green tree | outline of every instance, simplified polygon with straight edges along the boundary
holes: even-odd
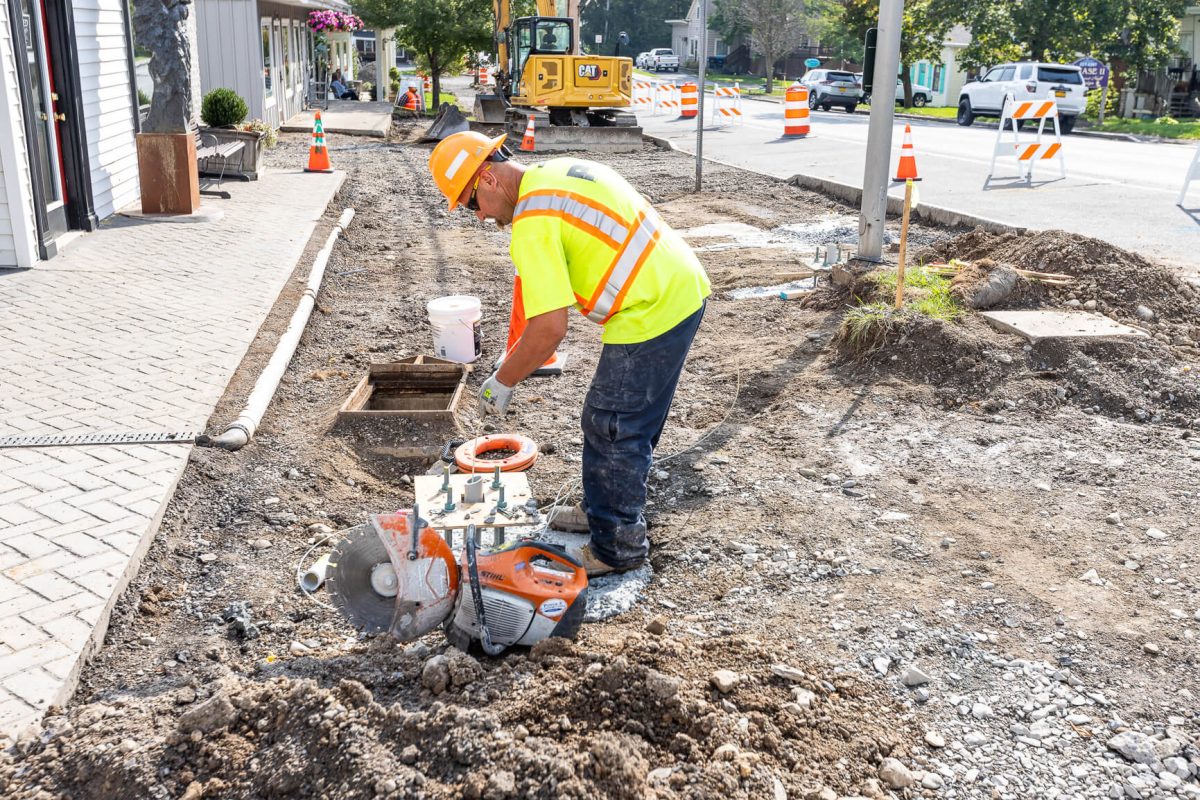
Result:
[[[751,31],[741,12],[740,6],[741,0],[714,0],[712,13],[708,20],[708,28],[719,34],[724,41],[731,42],[739,38],[749,36]]]
[[[1179,31],[1179,20],[1187,6],[1185,0],[1018,0],[968,0],[962,6],[962,20],[972,31],[973,42],[962,52],[961,60],[966,67],[976,69],[1009,60],[1072,61],[1082,54],[1101,56],[1107,60],[1118,59],[1134,68],[1154,68],[1161,65],[1175,50]]]
[[[432,99],[435,109],[440,103],[440,77],[461,64],[470,53],[491,49],[493,25],[491,0],[354,0],[353,9],[368,26],[377,29],[397,27],[397,40],[418,55],[419,60],[428,68],[432,83]]]
[[[723,26],[740,30],[748,30],[752,48],[764,57],[766,69],[765,93],[772,93],[776,62],[794,49],[803,35],[812,31],[821,17],[826,14],[831,6],[831,0],[718,0],[721,6],[721,18]]]
[[[615,52],[618,34],[623,31],[629,36],[629,44],[621,47],[621,56],[634,57],[639,53],[655,48],[671,46],[671,29],[665,20],[680,17],[678,0],[586,0],[581,5],[580,12],[582,44],[589,50],[598,54],[611,55]],[[597,35],[605,37],[603,43],[597,47],[594,43]],[[682,13],[687,14],[686,7]]]
[[[901,32],[899,76],[903,86],[903,105],[911,108],[913,95],[910,67],[920,61],[940,62],[945,40],[959,16],[956,11],[962,4],[951,0],[906,0]],[[879,0],[842,0],[841,19],[844,29],[852,34],[860,43],[864,41],[867,28],[878,26],[879,12]]]

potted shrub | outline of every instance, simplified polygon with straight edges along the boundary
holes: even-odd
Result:
[[[244,124],[248,111],[246,103],[236,92],[227,88],[218,88],[204,95],[201,106],[201,118],[207,127],[200,129],[205,137],[213,137],[219,142],[241,141],[245,145],[240,154],[240,161],[233,157],[225,168],[225,175],[241,176],[249,180],[257,180],[260,168],[261,155],[264,148],[274,143],[274,131],[258,119]]]

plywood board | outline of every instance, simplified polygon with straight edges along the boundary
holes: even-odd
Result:
[[[532,496],[526,473],[520,472],[501,473],[501,481],[504,486],[506,500],[511,516],[507,517],[497,514],[491,523],[483,521],[491,515],[498,498],[498,490],[491,488],[493,474],[480,473],[484,483],[484,502],[468,505],[463,501],[464,484],[473,476],[468,473],[450,474],[450,483],[456,508],[450,512],[443,512],[446,496],[442,489],[444,479],[442,475],[419,475],[414,477],[415,497],[420,506],[421,516],[429,521],[434,529],[463,528],[471,524],[481,527],[494,527],[529,523],[529,518],[524,512],[517,512]]]
[[[1012,333],[1025,337],[1032,343],[1051,338],[1128,337],[1140,338],[1148,335],[1145,331],[1118,323],[1104,316],[1087,312],[1075,312],[1044,310],[1025,310],[1021,311],[988,311],[981,314],[992,326],[1004,332]]]

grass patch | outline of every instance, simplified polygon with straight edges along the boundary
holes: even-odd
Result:
[[[952,323],[962,315],[964,309],[950,292],[951,278],[929,273],[919,266],[905,270],[905,300],[903,308],[895,309],[893,301],[898,280],[896,268],[877,271],[867,276],[873,290],[870,295],[884,299],[880,301],[863,303],[849,310],[843,319],[839,338],[860,353],[872,352],[887,343],[890,334],[910,320],[919,316]]]
[[[950,292],[951,278],[930,273],[920,267],[906,268],[905,278],[906,296],[904,309],[929,317],[946,321],[954,321],[963,311],[962,307]],[[868,278],[876,287],[877,291],[886,297],[894,297],[898,280],[896,269],[888,269],[872,273]]]
[[[902,113],[935,118],[941,118],[952,119],[956,118],[957,112],[957,108],[953,107],[934,107],[930,106],[905,108],[898,104],[894,112],[898,114]],[[859,105],[859,109],[869,110],[871,106],[867,105]]]
[[[1169,117],[1165,117],[1155,120],[1108,119],[1100,127],[1090,122],[1086,129],[1107,132],[1190,140],[1200,139],[1200,122],[1196,121],[1181,122]]]

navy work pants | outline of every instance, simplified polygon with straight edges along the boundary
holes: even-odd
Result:
[[[649,547],[643,510],[646,497],[646,484],[654,450],[664,427],[683,365],[704,313],[704,306],[663,335],[641,343],[625,345],[604,344],[594,378],[586,397],[581,422],[584,438],[582,477],[585,507],[590,527],[592,552],[602,561],[619,569],[637,566],[646,559]]]

